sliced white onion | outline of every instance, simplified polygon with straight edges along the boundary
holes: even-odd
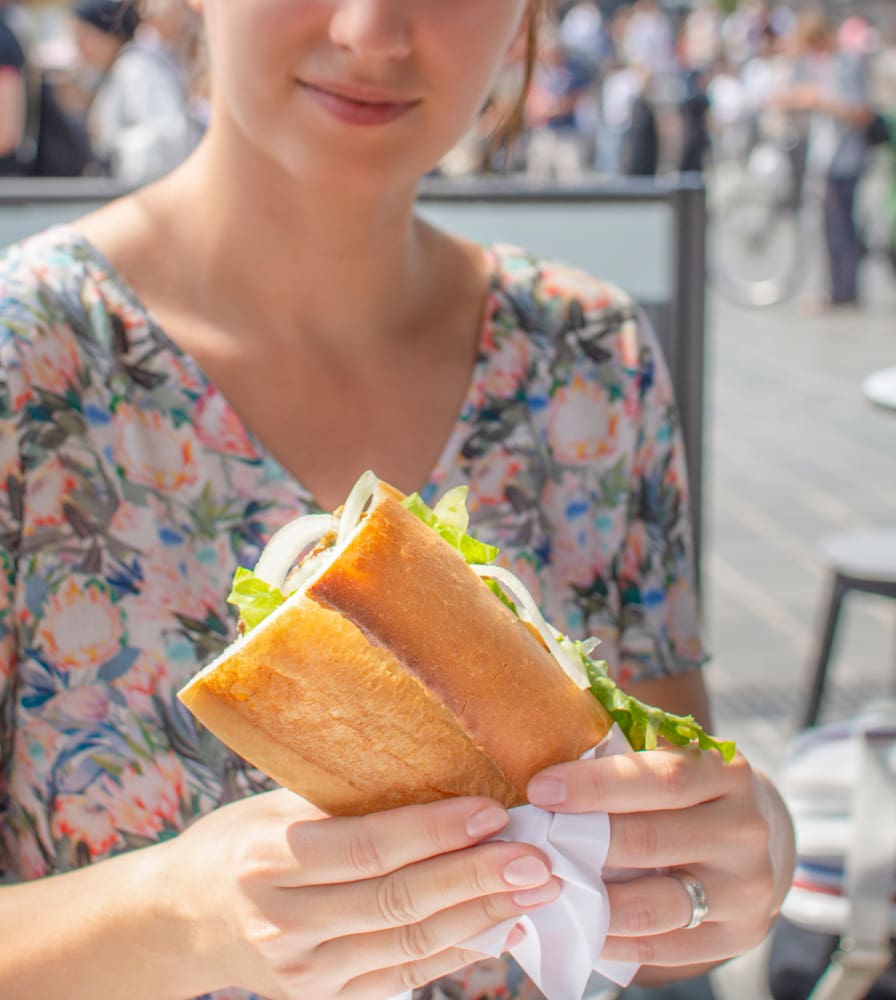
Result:
[[[340,551],[355,529],[366,506],[379,483],[379,479],[369,470],[359,477],[346,500],[340,518],[330,514],[315,514],[302,516],[286,524],[274,534],[264,549],[254,570],[255,574],[271,586],[282,589],[287,576],[298,561],[301,554],[331,531],[338,531],[335,546],[309,560],[291,582],[290,592],[296,591],[317,570],[322,568],[322,563]]]
[[[549,650],[569,677],[580,687],[588,687],[590,683],[581,660],[562,648],[556,638],[555,631],[543,617],[535,601],[523,583],[512,573],[505,569],[491,565],[474,564],[469,567],[481,577],[495,580],[511,594],[521,606],[527,618],[539,633]]]
[[[359,477],[346,500],[340,517],[336,548],[341,549],[353,532],[359,521],[364,509],[371,498],[379,482],[378,478],[373,472],[368,470]]]
[[[580,642],[580,645],[585,654],[590,656],[591,653],[601,644],[601,640],[595,636],[591,636]]]
[[[281,589],[290,570],[304,551],[317,542],[325,535],[337,527],[337,519],[328,514],[312,514],[297,518],[280,528],[271,538],[262,553],[254,571],[257,576],[273,587]]]
[[[308,581],[333,561],[337,552],[336,548],[326,548],[305,561],[298,567],[288,573],[283,587],[279,588],[288,596],[303,588]],[[285,588],[288,580],[288,589]]]

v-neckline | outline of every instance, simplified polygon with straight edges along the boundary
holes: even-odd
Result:
[[[262,464],[272,477],[293,487],[300,502],[311,512],[328,511],[306,486],[300,477],[286,468],[264,444],[195,357],[172,338],[130,284],[97,246],[75,224],[63,224],[55,228],[72,243],[80,246],[124,298],[132,309],[143,317],[149,331],[178,362],[186,368],[204,394],[212,393],[244,433],[257,461]],[[460,456],[462,441],[466,434],[467,414],[476,407],[479,386],[487,369],[490,346],[494,341],[493,332],[496,317],[501,309],[503,270],[499,248],[495,245],[481,245],[486,264],[487,288],[480,317],[473,368],[453,425],[425,482],[418,484],[417,490],[425,500],[430,501],[441,484],[450,480],[451,471]]]

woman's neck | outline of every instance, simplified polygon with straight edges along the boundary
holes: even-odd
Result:
[[[236,315],[255,326],[251,336],[292,339],[300,329],[304,339],[336,351],[373,351],[396,342],[412,329],[430,297],[438,276],[435,265],[446,252],[445,239],[414,217],[415,189],[406,188],[375,194],[315,189],[254,162],[224,161],[211,141],[162,189],[181,232],[175,237],[194,260],[191,287],[204,293],[201,313]],[[188,229],[183,227],[182,209],[190,205]]]

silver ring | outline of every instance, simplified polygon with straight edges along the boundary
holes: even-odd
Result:
[[[689,873],[682,871],[675,871],[668,873],[673,877],[683,886],[688,895],[692,909],[691,919],[682,929],[692,929],[697,927],[705,921],[709,913],[709,905],[706,891],[702,882]]]

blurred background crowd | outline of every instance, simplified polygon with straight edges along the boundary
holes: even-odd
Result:
[[[812,108],[795,100],[801,88],[826,87],[832,98],[865,105],[871,112],[894,113],[896,104],[896,5],[858,5],[863,13],[846,13],[852,8],[755,0],[695,0],[687,6],[664,5],[657,0],[579,0],[560,5],[545,36],[527,107],[525,131],[505,166],[537,176],[575,177],[592,170],[602,174],[651,175],[659,172],[702,170],[708,163],[746,157],[761,138],[773,136],[794,144],[809,138]],[[449,162],[445,169],[474,170],[484,167],[473,151],[487,149],[488,115],[471,139],[467,159]],[[503,96],[515,93],[515,84],[509,81]]]
[[[726,177],[742,178],[745,171],[780,193],[773,207],[797,210],[806,190],[815,190],[831,267],[822,305],[854,305],[858,300],[857,273],[868,244],[855,208],[870,167],[878,178],[869,214],[884,233],[881,241],[896,266],[896,1],[881,0],[552,0],[520,125],[511,143],[496,143],[503,122],[516,115],[527,69],[522,63],[506,68],[473,128],[433,173],[450,178],[496,174],[522,176],[533,182],[577,183],[585,179],[703,173],[711,190],[723,189]],[[211,97],[206,86],[199,19],[183,0],[0,0],[0,174],[40,176],[108,175],[131,187],[156,179],[181,161],[198,142],[208,122]]]
[[[200,33],[196,16],[182,0],[77,0],[71,3],[19,3],[0,1],[0,174],[42,176],[110,175],[128,185],[141,185],[162,175],[178,164],[199,141],[208,119],[208,98],[203,81]]]

